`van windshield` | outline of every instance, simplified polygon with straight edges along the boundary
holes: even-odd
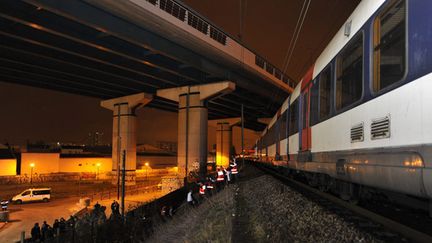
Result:
[[[21,195],[22,196],[29,195],[30,193],[30,191],[26,190],[28,191],[24,191]]]

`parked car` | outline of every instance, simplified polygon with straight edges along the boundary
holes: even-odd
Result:
[[[26,202],[40,201],[47,202],[50,200],[51,194],[51,188],[32,188],[24,191],[20,193],[12,198],[12,202],[19,204]]]

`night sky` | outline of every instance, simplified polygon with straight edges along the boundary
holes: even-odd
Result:
[[[100,100],[82,96],[6,83],[0,81],[0,103],[2,113],[0,121],[0,143],[8,142],[12,144],[22,145],[28,140],[32,142],[40,140],[47,142],[64,142],[85,143],[89,132],[103,132],[102,143],[111,143],[112,117],[111,111],[99,107]],[[299,0],[275,0],[271,1],[243,0],[243,29],[242,42],[278,67],[282,69],[287,51],[303,2]],[[310,66],[334,34],[340,27],[354,7],[358,4],[359,0],[316,0],[311,3],[305,21],[287,71],[288,75],[298,81]],[[154,141],[177,141],[177,114],[148,108],[144,108],[138,111],[138,124],[140,131],[138,135],[138,143],[154,143]],[[234,37],[239,37],[240,31],[240,1],[230,0],[186,0],[184,2]],[[248,143],[252,144],[257,134],[248,131]],[[239,129],[235,129],[234,134],[235,143],[239,144]],[[211,131],[209,138],[209,145],[214,138]]]

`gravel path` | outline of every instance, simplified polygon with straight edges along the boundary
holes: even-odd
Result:
[[[243,198],[245,202],[243,206],[247,208],[248,216],[250,220],[247,230],[256,242],[383,242],[374,236],[357,228],[352,222],[348,222],[336,214],[326,209],[268,175],[262,175],[255,178],[240,183],[239,196]],[[253,170],[252,167],[247,170]]]
[[[153,236],[146,242],[275,242],[384,242],[386,232],[383,232],[384,236],[373,234],[367,231],[367,227],[376,227],[376,225],[360,227],[358,222],[353,221],[346,216],[339,210],[324,206],[283,184],[272,177],[249,165],[241,173],[240,179],[236,184],[229,187],[205,201],[199,206],[195,208],[186,206],[179,210],[172,220],[157,227]]]

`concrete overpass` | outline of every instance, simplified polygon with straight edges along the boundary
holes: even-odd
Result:
[[[246,127],[255,130],[261,130],[266,126],[258,122],[256,118],[269,117],[274,114],[291,89],[289,85],[290,79],[276,68],[195,12],[180,3],[169,0],[135,0],[127,1],[83,0],[67,1],[45,0],[26,0],[22,1],[6,0],[0,2],[0,81],[17,83],[105,99],[119,97],[140,92],[155,93],[157,89],[211,83],[226,80],[235,82],[237,88],[234,92],[208,101],[209,119],[239,117],[241,104],[245,106]],[[176,112],[176,103],[156,96],[149,106]]]

